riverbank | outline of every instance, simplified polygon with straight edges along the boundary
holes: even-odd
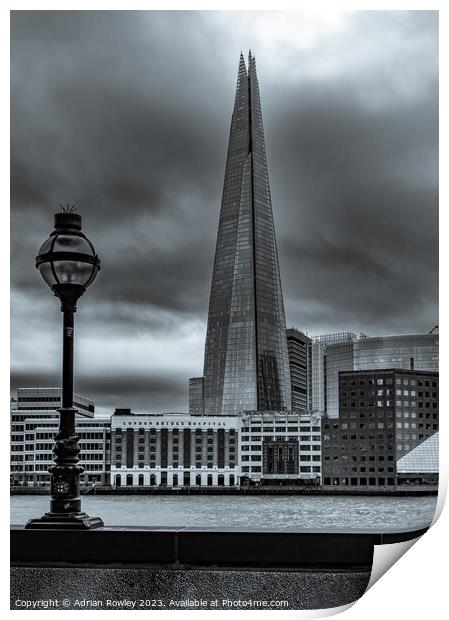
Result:
[[[398,487],[387,488],[383,487],[352,489],[333,487],[326,488],[318,487],[285,487],[281,486],[271,487],[185,487],[181,488],[159,487],[122,487],[98,486],[81,489],[81,495],[162,495],[181,496],[185,495],[254,496],[338,496],[397,497],[437,496],[439,487],[408,487],[404,488]],[[11,495],[50,495],[49,488],[37,487],[13,487],[9,490]]]

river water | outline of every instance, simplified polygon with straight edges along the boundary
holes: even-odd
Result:
[[[106,525],[123,526],[171,526],[194,527],[224,527],[289,530],[294,529],[332,530],[337,529],[353,529],[383,531],[395,529],[413,529],[430,525],[435,510],[437,498],[433,496],[417,497],[383,497],[287,496],[180,496],[150,495],[132,496],[120,495],[116,496],[87,496],[82,498],[83,509],[91,516],[101,517]],[[49,496],[11,496],[11,523],[21,525],[31,518],[40,516],[49,509]]]

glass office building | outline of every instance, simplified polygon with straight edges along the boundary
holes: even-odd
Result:
[[[230,134],[210,298],[204,365],[204,415],[233,415],[245,410],[272,410],[283,411],[291,409],[291,390],[284,310],[266,159],[261,109],[255,59],[250,53],[247,68],[241,55]]]
[[[354,344],[351,340],[350,342],[342,342],[326,346],[324,358],[325,364],[325,401],[324,408],[329,418],[337,418],[339,414],[339,373],[345,371],[350,371],[354,369]]]
[[[301,331],[294,328],[287,329],[287,341],[289,356],[291,380],[291,387],[292,409],[293,412],[307,411],[311,409],[311,346],[312,340]]]
[[[326,354],[327,350],[335,344],[338,348],[334,350],[339,352],[340,358],[336,364],[342,370],[352,370],[352,366],[347,367],[346,362],[348,358],[348,348],[352,347],[352,342],[356,339],[356,335],[350,332],[343,331],[327,334],[317,336],[312,338],[312,369],[311,373],[312,409],[315,411],[325,412],[328,404],[327,393],[328,380],[334,378],[333,369],[329,374],[327,371],[328,360]],[[337,389],[337,404],[338,402],[338,371],[336,377],[337,384],[332,387],[334,393]]]
[[[397,368],[417,370],[439,370],[439,354],[438,350],[439,338],[438,334],[416,334],[414,335],[407,335],[365,338],[359,338],[354,345],[354,370],[362,370],[384,368]]]
[[[189,378],[189,413],[192,415],[204,415],[204,378],[202,377]]]
[[[316,381],[315,394],[320,397],[323,408],[329,418],[337,418],[339,414],[338,389],[339,373],[343,371],[360,370],[395,369],[431,371],[437,371],[439,366],[438,334],[416,334],[408,335],[377,337],[369,337],[361,336],[356,339],[354,335],[345,342],[341,341],[333,343],[329,341],[329,337],[324,337],[318,342],[325,342],[320,350],[319,343],[314,345],[316,354],[313,364],[316,369]],[[318,372],[321,368],[323,375],[321,382]]]

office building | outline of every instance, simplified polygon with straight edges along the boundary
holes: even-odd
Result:
[[[52,451],[54,444],[54,438],[58,431],[58,416],[46,417],[31,415],[24,419],[25,437],[25,443],[17,441],[18,437],[17,433],[12,433],[11,451],[11,485],[40,486],[49,485],[50,481],[49,467],[54,464],[54,455]],[[79,438],[80,453],[79,458],[79,463],[85,470],[80,476],[81,485],[91,485],[95,484],[108,485],[110,481],[109,473],[110,469],[110,418],[78,417],[76,421],[76,431]]]
[[[283,300],[265,151],[264,135],[255,59],[250,52],[247,67],[241,55],[228,150],[210,297],[204,363],[204,415],[234,415],[246,410],[291,410],[291,387]]]
[[[61,389],[58,387],[48,388],[17,388],[17,399],[11,399],[12,408],[16,411],[46,411],[48,410],[55,414],[57,409],[62,406],[61,395]],[[95,409],[94,402],[87,398],[78,394],[74,393],[73,398],[74,407],[78,410],[78,415],[94,417]]]
[[[338,418],[339,412],[339,373],[342,372],[354,370],[354,345],[355,341],[351,339],[345,342],[329,343],[323,349],[323,381],[324,407],[327,417],[332,418]]]
[[[248,412],[241,417],[240,438],[239,445],[240,485],[319,485],[321,481],[321,416],[317,414],[288,414],[280,412]]]
[[[338,374],[343,371],[385,369],[391,368],[432,371],[437,371],[439,365],[438,342],[438,334],[419,334],[415,335],[376,337],[369,337],[361,336],[357,339],[353,338],[345,342],[327,342],[322,350],[323,383],[322,387],[324,394],[323,408],[329,418],[337,418],[339,409],[338,396]]]
[[[312,338],[312,376],[311,380],[312,402],[312,410],[327,412],[327,388],[328,378],[326,352],[328,347],[332,345],[337,345],[344,348],[350,346],[352,342],[356,339],[356,335],[347,331],[339,332],[321,335]]]
[[[397,472],[397,461],[406,454],[438,431],[438,373],[400,369],[379,370],[343,372],[339,374],[339,419],[323,419],[322,441],[323,459],[323,486],[341,486],[357,488],[361,490],[365,487],[393,487],[398,483]]]
[[[354,370],[362,370],[384,368],[398,368],[431,371],[438,371],[439,365],[439,334],[414,334],[410,335],[389,336],[381,337],[359,338],[354,344]]]
[[[189,378],[189,413],[192,415],[204,415],[204,377],[198,377],[196,378]]]
[[[312,351],[311,346],[312,340],[302,332],[293,328],[287,329],[287,342],[290,368],[291,384],[292,411],[295,412],[307,411],[311,409],[311,357]]]
[[[52,451],[54,443],[54,437],[58,431],[59,415],[57,408],[61,406],[61,388],[18,388],[17,399],[11,402],[11,442],[10,469],[11,485],[16,486],[25,486],[48,485],[50,481],[48,469],[53,463],[54,455]],[[76,416],[76,426],[80,447],[79,464],[85,468],[81,476],[81,484],[109,484],[110,456],[110,419],[94,417],[94,402],[80,395],[74,393],[74,403],[79,412]]]

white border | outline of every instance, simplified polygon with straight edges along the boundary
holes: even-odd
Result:
[[[447,571],[446,563],[449,523],[447,508],[428,533],[388,571],[388,576],[382,578],[353,606],[321,612],[281,612],[284,618],[286,613],[298,617],[322,617],[344,611],[347,618],[377,619],[382,614],[390,618],[398,617],[419,618],[423,617],[440,618],[446,605]],[[447,90],[448,26],[448,11],[443,2],[365,2],[329,2],[279,1],[275,3],[271,1],[247,2],[242,8],[242,3],[231,0],[220,2],[210,0],[206,2],[131,2],[126,3],[98,1],[93,3],[80,0],[76,2],[44,2],[38,7],[35,2],[10,2],[7,8],[14,10],[96,9],[100,10],[161,9],[181,9],[288,10],[303,9],[321,11],[328,9],[355,10],[440,10],[440,50],[441,124],[440,136],[445,139],[441,142],[440,181],[440,193],[442,206],[440,225],[443,232],[440,238],[445,239],[447,231],[447,175],[448,165],[447,148],[448,124],[444,112],[449,109]],[[0,35],[2,47],[1,62],[3,77],[2,117],[3,125],[2,139],[3,150],[2,171],[4,176],[2,186],[4,195],[0,215],[0,225],[3,236],[0,245],[0,257],[4,282],[9,262],[9,210],[9,103],[9,12],[3,8]],[[0,305],[1,353],[1,383],[5,421],[9,397],[9,346],[9,314],[5,295]],[[448,458],[449,454],[447,437],[446,394],[444,389],[441,394],[440,472],[441,490],[438,509],[441,511],[447,486]],[[2,588],[4,610],[9,610],[8,555],[4,553]],[[2,450],[5,494],[9,486],[9,432],[4,432],[4,439],[8,438],[8,445]],[[8,548],[9,513],[3,510],[1,530],[5,539],[3,548]],[[441,313],[444,317],[447,308],[447,290],[441,281]],[[448,256],[446,247],[442,243],[440,251],[440,271],[444,272]],[[187,618],[196,616],[196,612],[172,612],[171,617]],[[446,334],[442,324],[441,336],[442,350],[446,351]],[[444,377],[446,362],[443,354],[441,366]],[[167,612],[152,612],[152,616],[159,617]],[[281,617],[279,612],[270,612],[272,616]],[[59,612],[70,617],[74,612]],[[247,612],[258,616],[261,612]],[[224,612],[234,615],[238,612]]]

